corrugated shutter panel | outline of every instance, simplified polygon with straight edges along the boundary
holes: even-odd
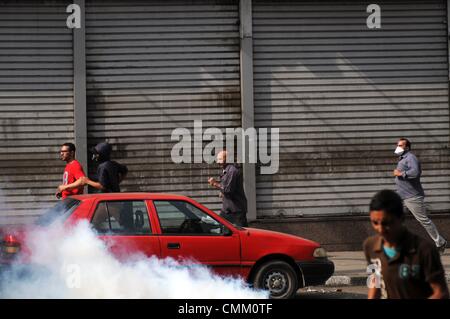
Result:
[[[73,90],[72,31],[66,27],[66,6],[71,2],[57,1],[0,1],[0,168],[2,172],[0,176],[0,223],[27,223],[39,214],[39,210],[53,205],[56,200],[54,194],[57,186],[61,183],[64,164],[59,158],[58,150],[62,143],[73,140]]]
[[[105,1],[87,1],[86,8],[88,123],[89,145],[105,140],[113,143],[115,159],[127,165],[130,172],[123,186],[123,191],[143,191],[181,193],[199,200],[213,209],[218,209],[220,202],[217,192],[208,187],[207,180],[210,175],[217,176],[220,171],[214,165],[200,164],[173,164],[170,153],[176,142],[171,140],[171,133],[176,128],[192,128],[195,120],[202,120],[204,129],[208,127],[237,127],[241,125],[240,106],[238,2],[234,1],[204,1]]]
[[[259,216],[288,215],[367,213],[370,198],[378,189],[395,187],[392,174],[396,161],[393,151],[399,137],[409,137],[413,144],[413,150],[422,161],[424,186],[431,211],[450,210],[450,183],[448,78],[446,1],[376,1],[381,8],[381,29],[367,29],[366,1],[263,1],[255,0],[253,4],[255,111],[256,127],[280,127],[280,169],[277,175],[257,175],[257,206]]]

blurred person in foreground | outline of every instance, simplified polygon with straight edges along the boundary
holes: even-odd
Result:
[[[368,298],[373,299],[385,298],[394,299],[449,299],[449,294],[444,269],[441,262],[440,255],[435,245],[420,237],[408,231],[404,224],[404,215],[402,199],[396,192],[389,190],[383,190],[374,195],[370,203],[370,220],[376,235],[366,239],[363,245],[365,255],[370,268],[375,269],[375,274],[370,275],[372,280],[369,285]]]

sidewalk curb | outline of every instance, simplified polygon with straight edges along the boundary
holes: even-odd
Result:
[[[326,281],[325,286],[331,287],[346,286],[365,286],[367,282],[367,276],[351,276],[353,277],[347,276],[332,276]]]
[[[336,275],[338,276],[333,276],[328,279],[325,284],[325,286],[331,287],[348,286],[366,286],[368,277],[366,276],[348,276]],[[447,283],[450,283],[450,273],[446,273],[446,279]]]

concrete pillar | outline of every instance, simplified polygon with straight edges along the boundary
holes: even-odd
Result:
[[[243,130],[254,127],[254,110],[253,87],[253,54],[252,31],[252,0],[240,0],[240,60],[241,94],[241,102],[242,126]],[[248,163],[244,163],[243,167],[244,187],[248,202],[248,212],[247,217],[249,221],[255,220],[257,217],[256,206],[256,177],[255,164]]]
[[[86,56],[85,47],[86,43],[85,38],[85,0],[75,0],[74,3],[80,6],[81,12],[81,28],[73,28],[73,38],[74,84],[74,138],[77,149],[76,153],[76,157],[83,167],[86,174],[88,169],[87,152],[87,130],[86,99]]]

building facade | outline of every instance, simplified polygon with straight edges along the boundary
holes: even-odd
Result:
[[[2,223],[28,223],[56,201],[54,192],[62,177],[63,164],[59,159],[58,149],[63,142],[74,141],[78,148],[77,157],[92,174],[96,169],[88,159],[87,148],[105,139],[114,145],[114,158],[128,166],[130,172],[122,190],[179,193],[193,197],[214,210],[219,210],[220,201],[215,190],[208,187],[207,178],[219,174],[219,167],[202,162],[177,164],[172,161],[171,152],[176,142],[171,137],[176,128],[193,130],[195,121],[201,121],[203,132],[209,128],[279,128],[279,170],[274,174],[261,174],[261,164],[244,164],[245,180],[251,219],[275,221],[314,218],[321,220],[340,217],[366,216],[369,199],[378,189],[394,187],[392,174],[396,161],[393,151],[399,137],[409,137],[423,165],[423,183],[431,213],[450,212],[449,83],[448,3],[444,0],[417,1],[413,0],[377,1],[375,10],[367,1],[182,0],[156,1],[147,0],[19,1],[0,0],[0,202]],[[67,9],[73,3],[80,7],[80,28],[69,28],[66,21],[75,12]]]

